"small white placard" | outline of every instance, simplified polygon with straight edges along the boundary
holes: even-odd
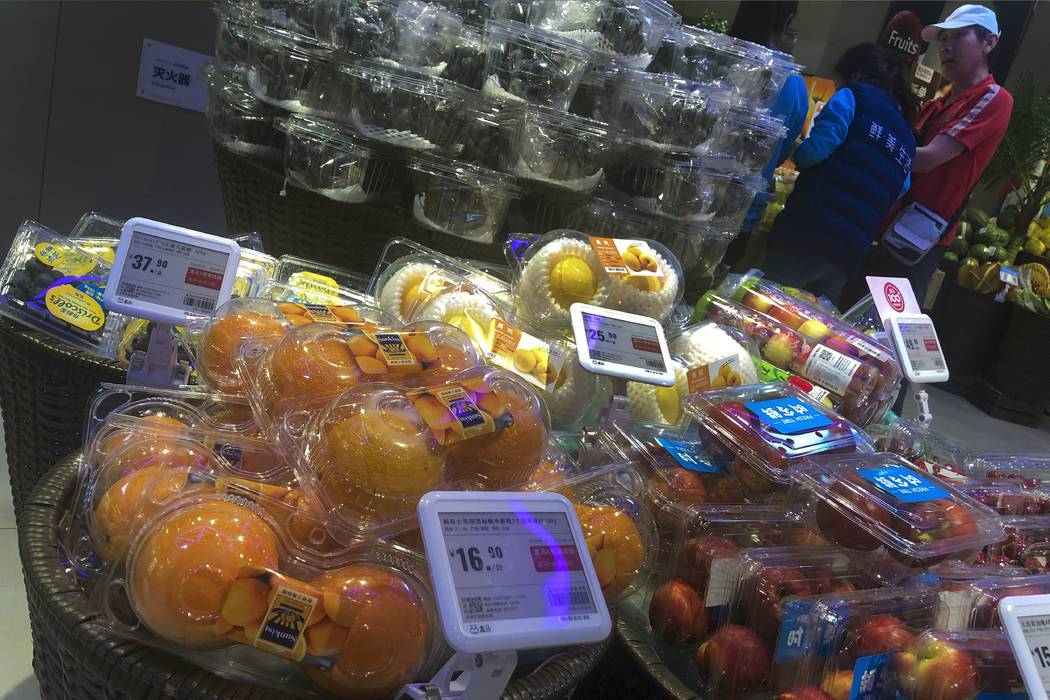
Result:
[[[581,366],[589,372],[661,386],[674,386],[676,379],[662,327],[659,322],[652,318],[574,302],[570,308],[573,330]]]
[[[998,607],[1001,620],[1029,696],[1033,700],[1047,700],[1050,687],[1050,595],[1008,596],[1001,600]]]
[[[202,67],[213,60],[211,56],[147,38],[143,40],[136,95],[142,98],[205,113],[207,103],[207,87],[201,75]]]

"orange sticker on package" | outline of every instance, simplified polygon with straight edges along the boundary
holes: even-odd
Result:
[[[384,331],[376,330],[353,334],[346,340],[350,351],[362,372],[369,374],[382,374],[394,372],[408,372],[421,371],[439,360],[438,351],[425,331]]]
[[[508,407],[496,395],[488,384],[482,380],[450,384],[409,391],[407,395],[435,436],[439,444],[446,445],[490,433],[513,424],[513,418]]]
[[[739,357],[735,354],[704,365],[691,367],[687,370],[688,392],[693,393],[705,390],[740,386],[741,382]]]
[[[488,360],[499,367],[512,371],[539,388],[549,391],[554,389],[565,362],[565,354],[560,346],[549,344],[521,330],[501,319],[495,318],[491,323],[486,339],[485,355]]]
[[[316,322],[355,326],[362,326],[366,325],[359,313],[352,305],[333,306],[320,304],[291,302],[281,302],[279,307],[285,318],[295,325],[302,325]]]
[[[232,583],[224,601],[216,625],[216,632],[236,642],[252,646],[280,657],[330,670],[338,656],[338,650],[320,642],[321,633],[336,624],[326,616],[322,602],[323,594],[319,587],[304,583],[264,567],[248,566],[242,568],[237,579]],[[345,637],[346,628],[341,628]]]
[[[618,239],[599,237],[590,237],[591,244],[598,258],[600,264],[607,273],[622,276],[637,276],[658,277],[662,276],[654,254],[652,250],[644,240]]]

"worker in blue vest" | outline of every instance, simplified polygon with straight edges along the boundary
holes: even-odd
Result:
[[[809,136],[795,151],[793,159],[800,172],[794,190],[776,219],[768,238],[768,256],[762,268],[769,279],[837,300],[847,280],[861,269],[880,230],[880,224],[894,202],[908,189],[910,168],[916,145],[913,129],[919,103],[912,92],[909,68],[898,57],[872,42],[848,49],[833,68],[838,89],[814,121]]]

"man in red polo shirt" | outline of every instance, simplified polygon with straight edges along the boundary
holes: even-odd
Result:
[[[954,237],[959,214],[968,195],[998,146],[1007,128],[1013,103],[1012,95],[996,83],[988,68],[988,57],[999,41],[999,31],[994,11],[979,5],[962,5],[945,20],[927,27],[922,32],[923,40],[938,40],[942,74],[951,82],[947,95],[924,104],[917,121],[918,146],[911,168],[912,178],[910,191],[893,208],[884,224],[887,229],[903,207],[915,201],[949,223],[946,232],[937,244],[913,265],[907,265],[890,256],[882,245],[875,248],[865,266],[864,275],[908,277],[920,303],[925,297],[929,282]],[[852,303],[868,292],[862,276],[851,283],[843,300]]]

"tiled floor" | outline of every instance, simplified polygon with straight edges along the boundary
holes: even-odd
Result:
[[[0,700],[27,700],[40,698],[39,686],[32,672],[31,661],[32,650],[23,580],[20,569],[15,563],[18,559],[17,541],[7,466],[5,459],[0,465],[0,561],[4,564],[0,570],[0,610],[5,611],[6,619],[3,634],[6,641],[0,654]],[[962,399],[935,388],[929,388],[930,404],[934,419],[933,426],[935,430],[975,451],[1029,451],[1050,452],[1050,428],[1037,429],[1025,428],[989,417]],[[904,416],[915,416],[915,407],[909,404],[904,410]]]

